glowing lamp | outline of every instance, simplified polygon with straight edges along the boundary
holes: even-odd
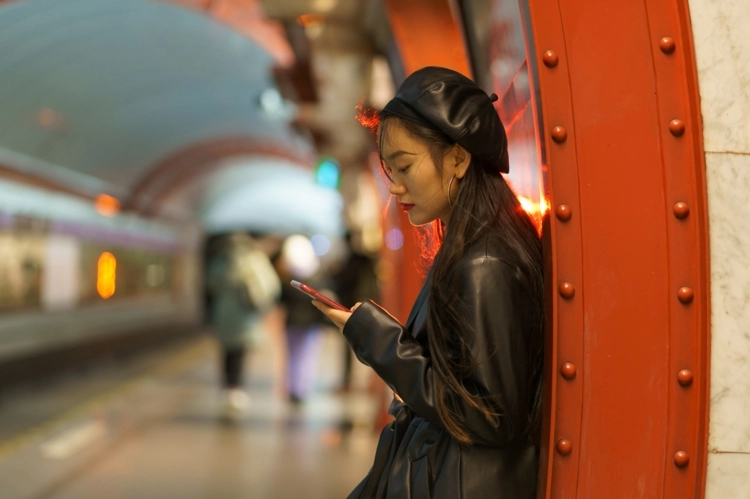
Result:
[[[120,210],[120,204],[119,200],[113,197],[106,194],[100,194],[95,201],[95,208],[98,213],[104,216],[112,217],[118,214]]]
[[[103,252],[98,259],[97,274],[97,292],[103,299],[107,299],[114,295],[116,287],[116,259],[112,253],[108,252]]]

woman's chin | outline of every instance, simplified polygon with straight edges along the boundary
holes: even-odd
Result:
[[[421,217],[419,213],[414,213],[413,211],[409,211],[407,214],[409,218],[410,223],[414,226],[420,226],[428,224],[435,220],[438,217],[425,217],[423,214]]]

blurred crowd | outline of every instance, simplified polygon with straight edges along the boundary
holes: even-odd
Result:
[[[246,390],[252,353],[275,329],[283,329],[283,368],[276,371],[284,379],[278,382],[290,404],[301,405],[315,391],[318,355],[324,334],[339,334],[330,321],[311,304],[311,298],[290,285],[291,280],[303,282],[347,306],[363,300],[379,298],[375,258],[361,251],[351,234],[333,241],[324,236],[315,236],[310,239],[302,235],[282,237],[235,232],[211,237],[207,242],[205,252],[205,292],[207,320],[215,334],[220,353],[220,375],[224,409],[228,417],[240,417],[249,410],[251,403]],[[353,355],[345,341],[342,348],[342,372],[337,391],[346,392],[351,388]]]

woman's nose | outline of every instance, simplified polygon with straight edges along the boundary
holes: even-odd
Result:
[[[399,184],[395,182],[390,182],[388,187],[390,194],[396,196],[400,196],[404,194],[405,192],[405,188],[403,184]]]

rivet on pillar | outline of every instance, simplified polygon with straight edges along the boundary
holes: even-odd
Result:
[[[669,124],[669,130],[672,135],[676,137],[682,136],[685,132],[685,125],[683,121],[679,119],[673,119]]]
[[[664,37],[659,41],[659,46],[661,51],[666,54],[670,54],[674,52],[676,48],[676,43],[674,39],[670,37]]]
[[[694,377],[693,373],[689,370],[685,369],[680,371],[677,375],[677,379],[679,384],[684,387],[688,387],[693,383]]]
[[[693,290],[689,287],[683,287],[678,290],[678,298],[681,303],[686,304],[691,303],[694,298],[694,294]]]
[[[684,219],[688,217],[690,209],[687,203],[683,202],[678,202],[673,206],[673,211],[676,217],[680,219]]]
[[[684,468],[684,467],[688,466],[690,460],[687,452],[683,451],[679,451],[674,454],[673,460],[676,466],[680,468]]]
[[[557,441],[556,446],[555,446],[558,453],[563,456],[567,456],[571,454],[573,446],[571,440],[563,438]]]
[[[543,63],[549,68],[553,68],[557,66],[559,62],[559,57],[556,52],[552,50],[547,50],[543,55]]]
[[[577,369],[575,365],[571,363],[566,363],[561,366],[560,370],[562,377],[567,380],[571,380],[575,378],[577,373]]]
[[[559,293],[563,298],[568,299],[572,299],[575,294],[575,288],[572,283],[567,282],[563,282],[559,287]]]
[[[567,131],[564,127],[560,126],[555,126],[552,130],[551,135],[553,140],[557,143],[562,143],[566,141],[568,136]]]
[[[562,204],[557,207],[555,211],[557,218],[561,221],[565,222],[569,221],[572,217],[572,210],[568,205]]]

